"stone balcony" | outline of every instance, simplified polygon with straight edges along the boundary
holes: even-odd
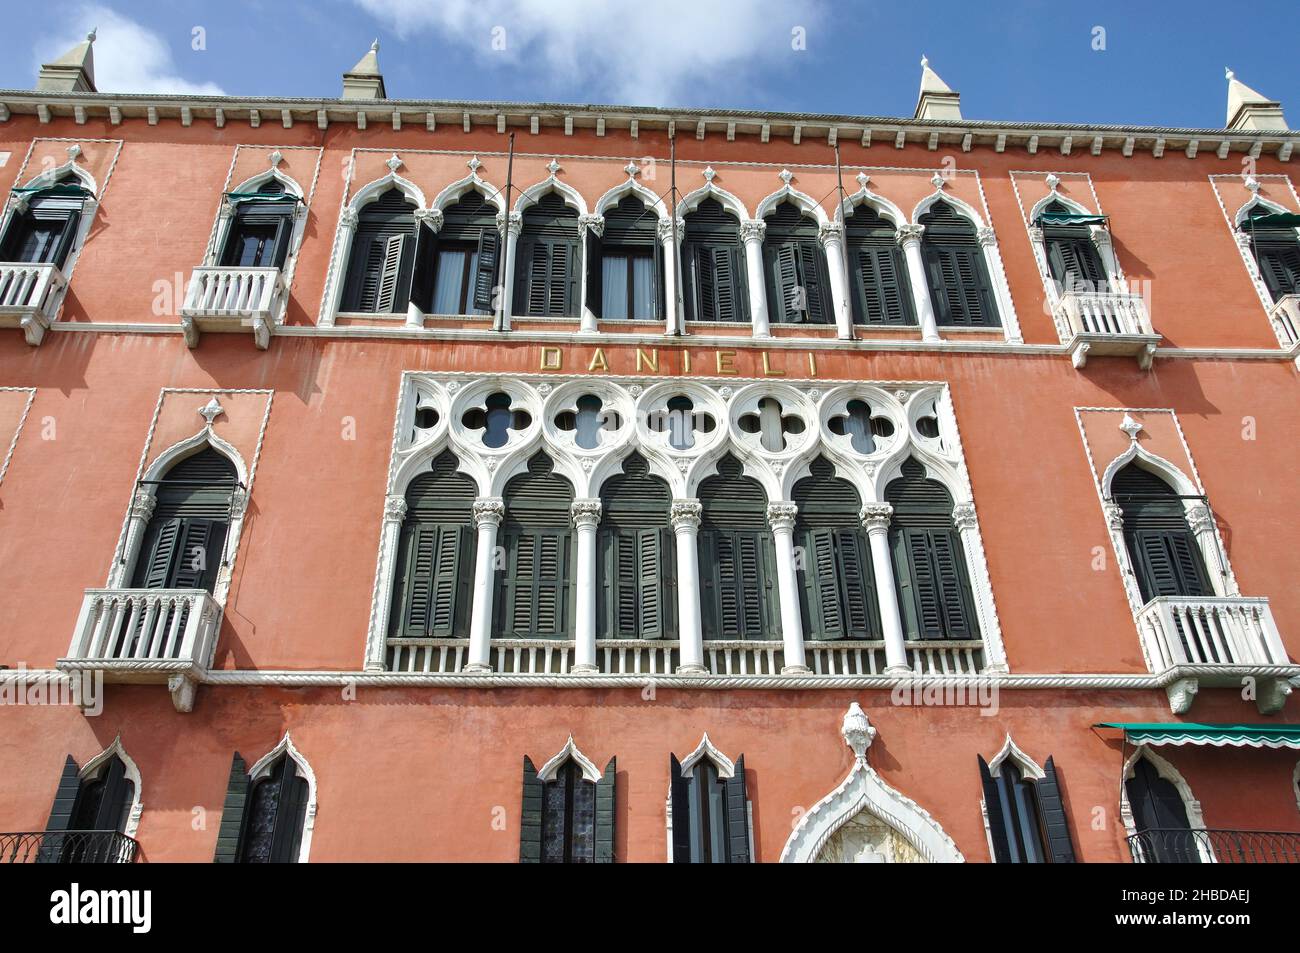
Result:
[[[1106,291],[1066,291],[1062,295],[1054,313],[1054,319],[1062,342],[1070,349],[1072,361],[1076,368],[1083,368],[1090,356],[1135,356],[1142,370],[1149,368],[1156,348],[1162,339],[1152,328],[1145,302],[1140,294]]]
[[[48,263],[0,263],[0,327],[21,327],[28,345],[39,345],[60,307],[67,280],[58,265]]]
[[[278,268],[198,267],[193,273],[180,314],[186,342],[191,347],[196,347],[202,331],[227,332],[251,331],[257,348],[266,350],[275,323],[283,313],[287,291],[282,271]]]

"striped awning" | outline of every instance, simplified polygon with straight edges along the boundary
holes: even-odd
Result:
[[[1289,748],[1300,749],[1300,725],[1226,724],[1181,723],[1102,723],[1093,727],[1109,727],[1123,730],[1127,740],[1135,744],[1162,745],[1201,745],[1221,747]]]

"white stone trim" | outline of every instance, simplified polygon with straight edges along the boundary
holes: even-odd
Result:
[[[290,758],[296,766],[299,774],[308,784],[308,799],[305,808],[304,822],[299,854],[296,862],[303,863],[308,862],[318,805],[317,796],[317,782],[315,774],[307,760],[292,742],[289,731],[286,731],[280,742],[270,751],[255,763],[249,772],[250,794],[253,784],[270,773],[276,760],[283,754]]]
[[[537,779],[543,783],[554,781],[558,772],[568,760],[573,760],[580,769],[584,780],[598,784],[604,776],[599,768],[579,750],[571,733],[564,746],[537,770]]]
[[[846,713],[841,733],[854,752],[854,762],[848,774],[837,787],[806,812],[795,826],[781,853],[780,863],[814,863],[832,835],[858,814],[865,811],[891,827],[929,862],[963,862],[964,858],[953,840],[927,811],[911,799],[889,786],[868,763],[866,753],[876,732],[869,724],[867,716],[855,700]]]
[[[762,221],[785,201],[790,201],[803,212],[814,217],[819,227],[823,224],[829,224],[831,220],[823,206],[807,194],[793,187],[789,181],[785,181],[781,187],[764,197],[755,208],[754,219]]]
[[[135,838],[143,811],[142,792],[142,780],[138,766],[126,751],[119,733],[110,745],[86,762],[79,771],[79,778],[83,781],[90,776],[107,761],[116,756],[122,761],[124,768],[124,777],[133,784],[133,797],[128,817],[122,832],[126,837]]]
[[[5,452],[3,459],[0,463],[0,484],[2,484],[8,469],[20,435],[30,413],[36,395],[37,387],[0,387],[0,392],[25,392],[28,396],[22,412]]]
[[[1044,770],[1031,758],[1016,745],[1008,731],[1003,746],[999,751],[988,763],[989,774],[993,777],[1000,777],[1001,767],[1003,763],[1009,762],[1019,767],[1025,779],[1033,781],[1043,780],[1046,776]]]
[[[682,777],[692,777],[695,766],[708,758],[714,765],[720,778],[729,780],[735,777],[736,764],[713,744],[706,731],[694,750],[679,762]]]

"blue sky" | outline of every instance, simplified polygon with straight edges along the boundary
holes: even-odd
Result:
[[[1061,121],[1222,127],[1226,100],[1225,65],[1243,81],[1288,108],[1291,127],[1300,126],[1300,69],[1285,51],[1300,33],[1300,2],[1267,0],[1236,7],[1194,0],[1177,4],[1019,0],[989,4],[928,0],[923,3],[811,0],[666,0],[610,3],[591,0],[177,0],[48,0],[7,11],[0,41],[0,87],[31,88],[39,62],[58,56],[91,27],[99,27],[96,60],[101,91],[223,92],[235,95],[338,96],[341,77],[377,36],[389,95],[395,98],[490,99],[744,108],[910,117],[915,104],[921,53],[961,96],[967,118],[1015,121]]]

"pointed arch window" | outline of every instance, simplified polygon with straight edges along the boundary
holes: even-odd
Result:
[[[704,639],[772,639],[780,637],[774,545],[766,514],[767,497],[758,481],[742,476],[742,464],[729,453],[717,465],[718,474],[703,481],[698,493],[702,506],[702,520],[698,534],[702,626]]]
[[[359,211],[343,296],[343,310],[347,312],[387,314],[405,312],[411,298],[413,266],[416,256],[417,228],[415,216],[416,206],[395,185]]]
[[[978,244],[974,225],[960,214],[947,202],[941,200],[934,203],[918,222],[924,226],[922,250],[928,283],[938,325],[956,327],[1000,327],[995,295],[982,248]]]
[[[0,261],[15,263],[52,264],[60,268],[64,266],[75,245],[85,201],[89,194],[76,175],[69,173],[50,186],[31,193],[24,210],[13,215],[0,246]]]
[[[751,859],[749,817],[743,753],[736,761],[732,770],[730,765],[721,765],[708,755],[694,759],[687,757],[685,768],[675,755],[670,755],[670,801],[672,832],[672,862],[677,863],[749,863]]]
[[[314,812],[315,782],[310,770],[287,737],[249,773],[244,760],[238,752],[234,754],[218,832],[214,863],[293,863],[305,861]]]
[[[910,281],[904,252],[897,240],[897,232],[893,224],[880,216],[875,209],[865,203],[857,206],[845,220],[847,249],[853,283],[852,294],[854,324],[907,326],[916,324]]]
[[[583,759],[570,755],[557,765],[547,764],[539,775],[530,758],[524,757],[520,857],[522,863],[613,863],[613,854],[616,759],[611,758],[602,776],[597,781],[588,775],[596,769]]]
[[[963,545],[953,523],[953,499],[942,483],[926,478],[924,467],[912,457],[903,463],[901,475],[886,486],[885,499],[894,507],[889,535],[904,631],[907,639],[978,639],[979,632],[973,595],[967,572]]]
[[[70,754],[66,759],[46,828],[47,835],[36,857],[38,862],[81,863],[110,863],[129,862],[134,858],[135,844],[129,838],[110,836],[127,833],[138,792],[131,771],[122,757],[115,752],[88,770],[81,770]]]
[[[1049,757],[1043,769],[1024,766],[1009,758],[995,759],[992,770],[982,756],[977,756],[984,796],[984,808],[994,861],[998,863],[1074,863],[1075,856],[1066,820],[1060,786],[1053,759]]]
[[[230,525],[234,489],[239,485],[235,466],[226,456],[209,445],[181,461],[169,469],[157,486],[154,510],[145,531],[134,573],[133,587],[147,589],[204,589],[212,591],[225,554],[225,545]]]
[[[272,177],[260,184],[256,193],[239,196],[234,215],[219,261],[223,267],[270,267],[283,268],[288,254],[294,223],[295,197],[286,193],[284,185]]]
[[[1143,600],[1164,596],[1202,597],[1215,595],[1200,548],[1188,522],[1183,501],[1173,488],[1161,478],[1132,462],[1117,472],[1111,483],[1111,495],[1123,512],[1124,538]]]
[[[818,224],[812,217],[803,213],[793,202],[785,201],[765,218],[764,256],[773,321],[779,323],[834,324],[826,259],[818,242]]]
[[[577,210],[567,205],[559,193],[552,191],[524,211],[516,255],[514,302],[524,315],[542,317],[577,316],[579,306],[582,259],[579,238]]]
[[[496,574],[495,630],[504,638],[571,638],[573,634],[573,567],[575,559],[575,537],[571,526],[570,508],[575,494],[569,481],[555,473],[552,459],[544,453],[537,453],[528,462],[528,471],[509,480],[504,491],[505,514],[498,539],[504,558],[503,571]]]
[[[478,492],[473,480],[457,471],[458,460],[451,451],[444,451],[433,461],[429,470],[413,479],[405,495],[407,507],[399,541],[392,610],[390,614],[390,634],[397,638],[458,638],[467,637],[476,540],[472,525],[472,507]]]
[[[745,254],[741,243],[738,218],[714,198],[706,198],[691,212],[684,217],[685,224],[682,248],[683,276],[683,296],[687,321],[746,322],[750,320]]]
[[[1249,237],[1252,251],[1261,275],[1274,302],[1287,295],[1300,294],[1300,234],[1297,230],[1297,216],[1289,213],[1278,213],[1262,205],[1257,205],[1250,210],[1242,227]]]
[[[657,216],[635,195],[627,195],[604,215],[605,225],[600,237],[589,231],[587,240],[589,249],[588,306],[600,319],[661,319],[664,314],[664,292],[662,255],[657,236]]]
[[[644,458],[635,452],[625,462],[621,473],[606,480],[601,490],[602,512],[597,551],[597,637],[602,639],[619,638],[673,638],[676,634],[675,544],[669,520],[672,493],[664,480],[651,474]]]
[[[495,290],[499,282],[500,246],[496,209],[479,191],[471,189],[456,204],[445,209],[443,225],[435,236],[431,231],[421,233],[424,242],[417,262],[412,299],[423,312],[442,315],[484,315],[493,313]]]
[[[1139,757],[1132,767],[1132,777],[1125,779],[1125,790],[1133,817],[1139,850],[1151,856],[1142,858],[1150,862],[1179,863],[1200,863],[1202,860],[1183,799],[1176,785],[1161,775],[1155,765],[1147,757]]]
[[[802,608],[803,630],[813,639],[883,639],[868,538],[860,523],[861,497],[850,482],[834,477],[834,466],[822,456],[812,462],[810,475],[795,484],[792,497],[798,508],[795,525],[796,543],[801,554],[798,573],[803,595]]]
[[[1051,277],[1062,291],[1101,291],[1107,289],[1108,279],[1105,266],[1097,249],[1092,240],[1089,225],[1071,220],[1076,214],[1062,202],[1053,201],[1044,208],[1041,217],[1044,246]]]

